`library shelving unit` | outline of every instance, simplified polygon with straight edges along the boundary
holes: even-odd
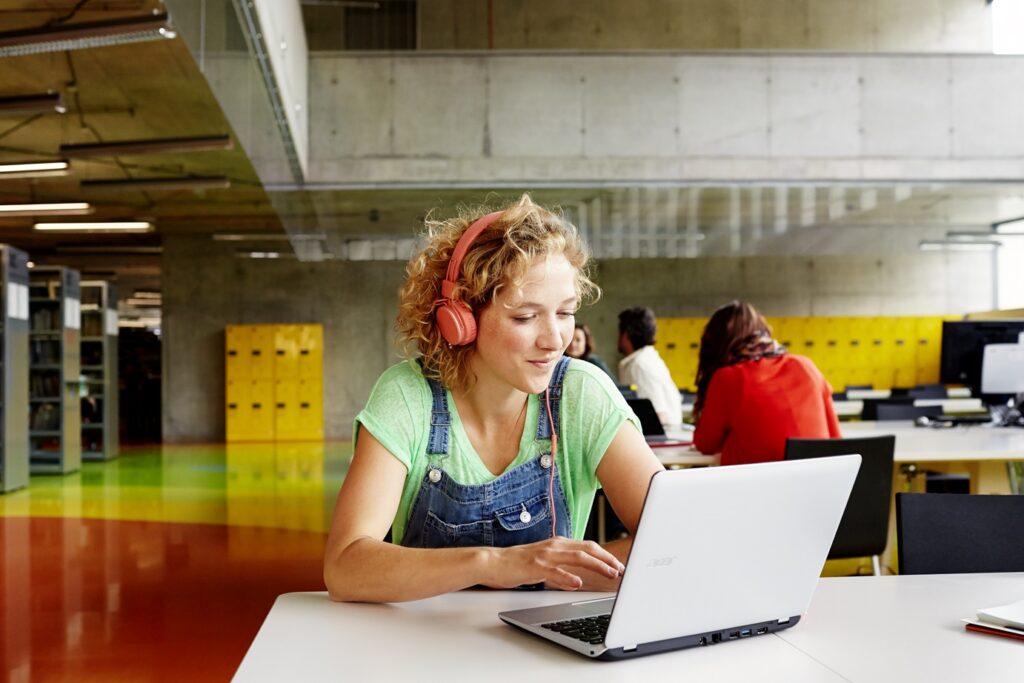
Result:
[[[63,267],[35,267],[29,274],[29,299],[30,317],[29,456],[31,472],[64,474],[81,469],[81,432],[79,391],[80,383],[80,279],[78,271]]]
[[[0,245],[0,493],[24,487],[28,484],[29,464],[28,451],[28,391],[29,363],[28,320],[29,316],[28,295],[28,257],[26,253],[6,245]]]
[[[112,283],[100,280],[82,280],[81,285],[81,367],[82,383],[80,405],[82,459],[88,461],[113,459],[119,454],[118,398],[118,323],[116,286]]]

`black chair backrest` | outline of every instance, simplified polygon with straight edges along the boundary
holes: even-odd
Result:
[[[843,439],[809,439],[789,438],[786,444],[785,459],[789,460],[860,453],[862,461],[845,510],[828,556],[831,559],[877,555],[883,552],[887,543],[893,473],[895,435],[885,435],[874,437]]]
[[[937,417],[943,413],[943,408],[941,405],[933,406],[919,406],[900,404],[881,404],[877,406],[877,413],[876,420],[881,421],[913,420],[919,417]]]
[[[906,397],[900,398],[872,399],[864,399],[861,417],[864,420],[878,420],[878,407],[882,405],[904,405],[913,406],[914,399]]]
[[[642,429],[644,436],[656,436],[665,434],[664,428],[658,417],[653,405],[649,399],[633,398],[628,398],[627,403],[640,420]]]
[[[1024,571],[1024,495],[979,495],[936,493],[898,493],[896,499],[899,574],[927,574]]]
[[[938,399],[943,399],[948,398],[948,392],[945,386],[941,384],[926,384],[924,385],[919,385],[909,390],[908,395],[913,398]]]

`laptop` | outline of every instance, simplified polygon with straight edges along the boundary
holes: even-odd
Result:
[[[614,597],[502,612],[498,616],[505,622],[591,658],[606,660],[629,658],[689,647],[707,646],[771,633],[795,626],[806,611],[834,538],[861,461],[860,455],[839,456],[734,466],[663,471],[653,475],[620,588]]]
[[[688,446],[692,444],[692,439],[681,439],[667,435],[651,401],[645,398],[628,398],[627,403],[640,420],[642,432],[649,446],[653,447],[676,446]]]

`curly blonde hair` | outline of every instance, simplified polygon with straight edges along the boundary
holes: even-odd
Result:
[[[581,304],[592,302],[600,296],[600,289],[589,279],[588,268],[589,256],[575,227],[561,215],[535,204],[527,193],[503,210],[503,214],[477,237],[463,260],[452,297],[467,304],[478,317],[480,310],[490,304],[499,290],[504,286],[520,287],[535,258],[562,254],[576,270],[575,287]],[[473,222],[490,211],[483,208],[462,209],[459,216],[446,220],[434,220],[428,214],[425,224],[427,231],[425,248],[410,260],[406,268],[407,278],[400,290],[399,312],[395,323],[400,344],[408,359],[419,355],[425,376],[438,380],[452,390],[466,390],[475,381],[469,369],[469,359],[476,345],[451,346],[442,338],[435,324],[435,307],[451,256],[460,238]]]

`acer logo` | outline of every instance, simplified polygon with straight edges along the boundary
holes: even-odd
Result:
[[[648,562],[647,566],[651,568],[662,567],[666,567],[671,565],[677,558],[677,556],[666,556],[668,557],[653,558]]]

